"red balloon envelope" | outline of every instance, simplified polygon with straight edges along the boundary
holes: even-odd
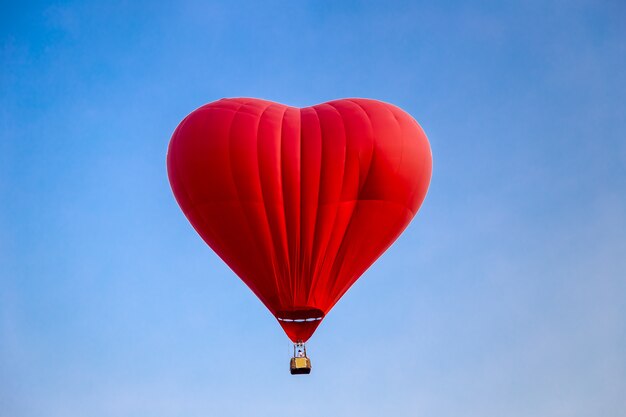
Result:
[[[397,238],[413,218],[425,197],[431,176],[432,161],[429,143],[422,129],[410,115],[393,105],[369,99],[341,99],[305,108],[297,108],[254,98],[221,99],[203,106],[189,114],[176,129],[170,141],[167,159],[168,175],[175,196],[184,213],[200,236],[248,286],[274,315],[292,341],[307,341],[328,312],[359,277]]]

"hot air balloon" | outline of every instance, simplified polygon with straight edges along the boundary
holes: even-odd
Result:
[[[370,99],[342,99],[304,108],[297,108],[255,98],[226,98],[205,105],[190,113],[175,129],[168,148],[167,167],[171,188],[180,207],[198,234],[253,292],[274,316],[295,345],[291,366],[292,373],[309,373],[310,365],[304,346],[326,315],[362,274],[398,237],[408,225],[424,200],[431,177],[432,159],[427,137],[417,122],[397,106]]]

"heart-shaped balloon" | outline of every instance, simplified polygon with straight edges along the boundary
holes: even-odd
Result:
[[[297,108],[254,98],[221,99],[203,106],[189,114],[179,125],[172,136],[167,157],[168,174],[174,194],[182,210],[201,237],[248,286],[275,316],[291,340],[306,342],[323,318],[358,278],[399,236],[417,212],[426,194],[431,176],[432,158],[428,141],[422,129],[410,115],[393,105],[369,99],[341,99],[305,108]]]

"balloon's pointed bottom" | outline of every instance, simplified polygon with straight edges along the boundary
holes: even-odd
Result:
[[[316,321],[314,322],[279,322],[281,326],[291,341],[295,342],[300,341],[307,342],[322,321]]]
[[[324,318],[324,313],[318,309],[296,309],[289,311],[281,311],[276,314],[276,317],[279,323],[287,335],[294,343],[299,342],[305,342],[310,338]]]

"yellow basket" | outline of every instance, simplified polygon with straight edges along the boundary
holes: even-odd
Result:
[[[305,357],[295,357],[291,358],[290,367],[290,371],[292,375],[301,374],[309,374],[311,371],[311,363],[309,358]]]

